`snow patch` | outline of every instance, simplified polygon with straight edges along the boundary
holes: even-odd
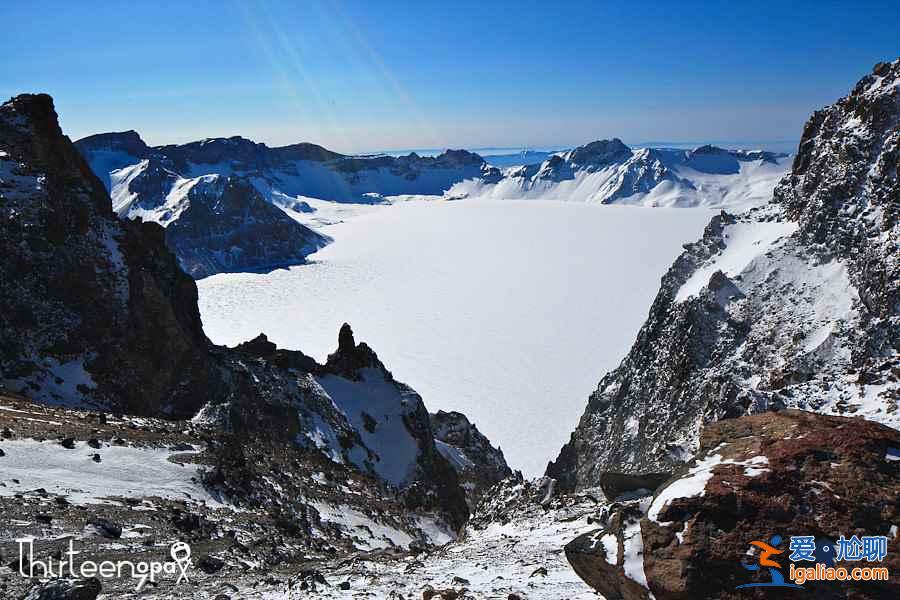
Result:
[[[659,516],[669,503],[676,499],[704,496],[707,483],[713,478],[715,467],[730,464],[744,466],[744,476],[756,477],[769,470],[762,465],[768,465],[769,461],[765,456],[759,455],[743,461],[731,459],[724,459],[721,454],[716,453],[699,460],[686,474],[663,489],[653,500],[647,513],[649,519],[666,527],[670,522],[660,522]]]
[[[726,227],[723,236],[726,247],[704,265],[697,269],[681,287],[675,297],[675,302],[682,302],[688,298],[699,294],[716,271],[721,271],[729,277],[735,277],[750,265],[754,259],[765,254],[781,239],[794,233],[798,227],[797,222],[754,222],[750,223],[735,223]]]
[[[199,482],[198,465],[188,463],[180,464],[171,461],[172,454],[188,454],[184,452],[175,453],[165,448],[110,446],[95,450],[79,442],[74,449],[68,449],[55,442],[25,439],[4,441],[3,448],[7,456],[3,457],[0,496],[10,496],[43,487],[50,493],[64,495],[72,502],[78,504],[101,504],[111,502],[113,497],[134,498],[146,498],[155,497],[221,506],[220,502],[208,493]],[[94,452],[101,455],[103,463],[95,463],[92,459]],[[21,483],[15,484],[11,479],[18,479]]]
[[[371,461],[362,453],[351,453],[351,460],[365,471],[368,463],[381,478],[397,486],[405,484],[414,473],[419,455],[418,443],[406,427],[405,418],[413,413],[419,405],[419,397],[413,391],[402,391],[384,377],[381,372],[373,368],[365,368],[360,371],[360,381],[353,381],[334,375],[315,377],[316,381],[339,409],[343,411],[351,424],[359,433],[366,447],[377,456]],[[370,431],[364,414],[375,420],[374,430]]]

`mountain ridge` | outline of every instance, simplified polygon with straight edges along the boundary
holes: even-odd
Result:
[[[449,190],[447,195],[455,198],[516,199],[551,199],[609,204],[634,204],[644,206],[692,206],[744,208],[764,203],[778,179],[787,169],[787,154],[756,150],[729,150],[707,144],[690,150],[648,147],[630,148],[617,137],[592,142],[567,151],[555,153],[542,163],[504,169],[501,173],[461,182]]]

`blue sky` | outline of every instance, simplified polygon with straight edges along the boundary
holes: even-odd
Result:
[[[810,111],[841,97],[876,61],[900,56],[900,2],[816,3],[566,2],[339,1],[266,3],[253,1],[120,3],[10,1],[0,3],[0,93],[4,97],[27,91],[52,93],[65,131],[74,138],[101,131],[136,129],[151,144],[182,142],[212,136],[242,135],[274,145],[310,141],[346,152],[409,148],[509,146],[558,147],[617,135],[626,141],[796,140]]]

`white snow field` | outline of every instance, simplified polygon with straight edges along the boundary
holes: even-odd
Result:
[[[511,466],[533,476],[542,473],[576,425],[588,397],[604,373],[616,366],[633,342],[658,289],[659,279],[680,251],[682,244],[697,239],[711,216],[711,210],[624,207],[541,201],[456,201],[414,200],[354,209],[345,204],[330,219],[328,202],[308,200],[319,211],[302,216],[335,241],[309,258],[312,263],[264,274],[220,274],[198,281],[201,314],[207,335],[216,343],[234,345],[263,332],[280,347],[299,349],[321,361],[336,348],[339,326],[349,321],[358,339],[369,344],[395,376],[421,394],[429,410],[457,410],[466,414],[494,442],[502,447]]]
[[[30,439],[4,440],[5,455],[0,483],[0,496],[10,496],[43,487],[50,492],[67,495],[69,500],[77,503],[96,504],[116,502],[110,498],[146,498],[155,497],[201,503],[214,507],[224,506],[198,482],[198,466],[187,462],[174,462],[169,459],[176,454],[186,455],[190,452],[177,452],[162,448],[111,446],[103,448],[103,461],[101,465],[92,461],[93,450],[83,442],[77,442],[76,449],[68,449],[55,442]],[[3,410],[14,410],[7,407],[0,407]]]

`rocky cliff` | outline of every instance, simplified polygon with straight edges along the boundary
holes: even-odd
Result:
[[[662,279],[661,288],[630,352],[618,368],[605,376],[592,396],[575,432],[546,472],[568,490],[598,485],[602,471],[668,471],[695,453],[703,423],[785,407],[864,417],[899,427],[900,353],[900,265],[898,211],[900,192],[900,61],[878,65],[846,97],[818,112],[808,121],[791,173],[779,183],[769,204],[737,216],[724,213],[712,219],[701,240],[689,245]]]
[[[466,416],[458,412],[439,411],[430,416],[436,444],[438,450],[456,470],[460,478],[470,508],[474,508],[480,499],[490,487],[514,474],[506,463],[502,450],[494,447],[490,442]]]
[[[197,287],[181,270],[163,244],[164,230],[156,224],[118,220],[102,185],[59,128],[49,95],[24,95],[0,105],[0,263],[0,380],[8,387],[45,402],[64,404],[85,404],[143,414],[191,415],[217,387],[197,306]]]
[[[166,243],[176,256],[183,270],[196,279],[223,272],[268,270],[272,268],[303,263],[307,256],[327,244],[329,239],[290,218],[280,209],[267,202],[249,181],[238,177],[213,175],[199,178],[189,189],[180,203],[178,216],[165,228]]]

